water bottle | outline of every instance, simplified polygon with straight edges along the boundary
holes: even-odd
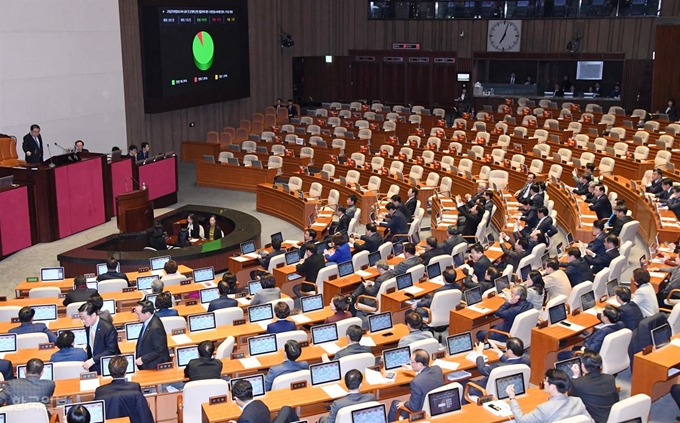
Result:
[[[146,190],[147,188],[145,182],[143,182],[142,185],[142,190]]]
[[[491,96],[494,96],[494,88],[491,88],[490,93]]]

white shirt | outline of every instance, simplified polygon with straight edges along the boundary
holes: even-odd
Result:
[[[94,355],[94,344],[93,340],[95,339],[96,333],[100,319],[98,316],[97,319],[95,323],[90,327],[88,343],[90,344],[91,351],[92,351]]]
[[[655,294],[654,289],[650,283],[645,283],[638,288],[632,296],[631,301],[635,302],[641,310],[643,317],[648,317],[655,314],[659,312],[658,302]]]

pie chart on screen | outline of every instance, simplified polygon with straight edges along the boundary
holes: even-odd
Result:
[[[199,70],[204,71],[208,70],[212,66],[214,59],[214,53],[215,53],[213,40],[210,34],[205,31],[200,31],[195,35],[192,46],[192,50],[195,64]]]

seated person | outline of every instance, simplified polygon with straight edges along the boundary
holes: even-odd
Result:
[[[434,337],[431,332],[423,330],[423,323],[421,315],[415,312],[409,312],[406,316],[405,322],[410,333],[406,335],[400,339],[398,343],[398,347],[402,347],[407,346],[414,342],[426,339],[430,339]]]
[[[177,309],[172,309],[173,303],[172,298],[172,294],[166,291],[158,295],[155,300],[156,314],[159,318],[166,317],[179,316]]]
[[[128,381],[125,378],[128,362],[124,356],[118,355],[110,360],[108,366],[109,371],[112,378],[111,382],[97,387],[95,391],[94,400],[103,400],[106,405],[106,414],[108,420],[110,418],[129,417],[131,422],[149,422],[154,421],[148,403],[141,391],[140,383]],[[121,409],[127,411],[122,413]]]
[[[631,285],[634,284],[637,288],[631,300],[637,304],[644,317],[649,317],[654,315],[659,312],[659,309],[655,292],[650,280],[650,274],[648,270],[640,268],[634,270],[631,276]]]
[[[339,350],[334,356],[334,360],[338,360],[343,357],[350,356],[354,354],[371,353],[371,347],[359,345],[363,334],[363,330],[360,326],[356,325],[351,325],[346,329],[346,334],[347,346]]]
[[[189,232],[186,228],[181,228],[178,234],[176,242],[174,244],[175,247],[183,248],[192,246],[190,239]]]
[[[188,232],[191,239],[201,239],[201,227],[197,220],[195,215],[192,213],[187,216],[187,223],[186,228]]]
[[[316,251],[316,245],[312,242],[305,244],[305,256],[301,262],[296,265],[296,273],[304,273],[305,277],[305,281],[315,284],[319,271],[325,267],[325,260],[323,256]],[[314,286],[307,284],[300,284],[293,287],[293,291],[298,298],[302,296],[302,292],[310,292],[314,290]]]
[[[404,234],[408,233],[408,218],[392,203],[387,203],[386,206],[387,214],[384,221],[380,223],[380,226],[386,227],[388,234],[385,239],[386,241],[397,242],[401,242],[406,241],[406,237],[399,237],[395,238],[394,235]]]
[[[301,370],[306,370],[310,367],[306,361],[298,362],[295,361],[301,356],[301,347],[297,340],[288,340],[284,346],[285,360],[281,364],[270,367],[265,378],[265,387],[266,391],[271,391],[273,383],[276,377]]]
[[[44,364],[42,360],[37,358],[32,358],[27,363],[25,371],[27,377],[12,379],[6,382],[0,392],[0,406],[22,404],[36,402],[42,403],[46,406],[50,406],[52,397],[55,389],[55,382],[52,380],[41,380],[44,369]]]
[[[454,247],[462,243],[465,243],[465,239],[457,232],[457,227],[454,225],[449,225],[447,228],[447,232],[448,238],[438,245],[443,250],[444,254],[452,255]]]
[[[333,296],[333,297],[330,303],[330,307],[334,314],[330,316],[325,319],[324,323],[335,323],[342,320],[353,317],[352,315],[348,310],[348,304],[347,299],[344,295],[337,294]]]
[[[335,213],[338,218],[338,222],[332,222],[332,223],[329,229],[329,233],[332,234],[347,232],[351,221],[351,217],[346,213],[346,208],[341,206],[337,208]]]
[[[620,285],[615,288],[615,298],[619,305],[618,309],[621,313],[620,320],[624,326],[632,331],[635,331],[644,317],[639,307],[635,302],[631,300],[631,292],[629,287]]]
[[[159,278],[164,284],[171,285],[179,284],[181,281],[187,279],[183,274],[178,271],[179,267],[176,261],[171,259],[166,262],[164,266],[164,273],[166,273]],[[161,290],[162,293],[162,287]]]
[[[593,222],[593,226],[592,233],[595,238],[586,245],[586,253],[591,252],[596,255],[601,254],[605,252],[605,247],[604,243],[606,236],[604,229],[605,222],[602,220],[597,220]]]
[[[346,242],[343,234],[339,233],[335,233],[332,238],[332,242],[334,246],[334,251],[331,255],[328,250],[324,250],[324,256],[326,260],[328,265],[335,263],[336,264],[343,263],[351,260],[352,259],[349,243]]]
[[[363,379],[362,373],[356,369],[352,369],[347,372],[344,377],[346,388],[347,386],[348,391],[347,395],[334,401],[331,405],[329,416],[322,416],[317,423],[335,423],[337,414],[342,408],[376,400],[374,395],[370,393],[361,393],[360,391]]]
[[[235,275],[229,271],[228,271],[224,273],[221,280],[226,282],[228,286],[228,291],[227,295],[234,295],[240,292],[236,275]]]
[[[316,241],[317,233],[314,229],[309,229],[305,230],[303,234],[303,240],[301,245],[299,249],[299,254],[300,258],[305,257],[306,247],[307,243],[311,243],[313,246]]]
[[[56,362],[67,362],[71,361],[80,362],[84,362],[88,359],[87,352],[81,348],[74,348],[75,334],[69,330],[64,330],[58,336],[55,344],[59,351],[53,353],[49,361],[53,363]]]
[[[78,406],[71,407],[66,415],[66,423],[91,423],[91,418],[90,413],[86,407],[81,405],[76,405]]]
[[[220,295],[219,297],[211,301],[208,308],[208,312],[212,312],[216,310],[232,307],[238,307],[239,305],[237,300],[228,297],[229,289],[229,285],[227,281],[223,280],[218,283],[218,291]]]
[[[436,237],[431,236],[426,239],[426,250],[420,255],[421,261],[422,259],[424,265],[428,266],[430,261],[432,258],[440,255],[444,255],[444,251],[440,248],[439,249],[438,243]]]
[[[545,297],[545,283],[540,272],[537,270],[530,270],[527,280],[523,284],[527,289],[527,299],[534,307],[538,312],[542,311]]]
[[[285,253],[285,249],[281,248],[282,241],[278,239],[273,239],[271,244],[272,248],[272,251],[268,252],[264,250],[260,250],[258,260],[260,264],[265,270],[269,270],[269,265],[272,258]],[[253,277],[252,274],[251,272],[251,277]]]
[[[596,423],[607,423],[610,411],[613,405],[619,401],[619,395],[614,375],[606,374],[602,374],[602,358],[599,354],[587,351],[581,357],[581,365],[574,364],[571,369],[573,376],[571,380],[571,386],[569,390],[569,397],[580,397],[588,412]]]
[[[256,292],[251,301],[251,305],[257,305],[267,303],[281,298],[281,292],[280,288],[276,287],[275,277],[270,273],[266,273],[260,276],[260,281],[262,289]]]
[[[564,271],[567,276],[572,287],[586,281],[592,281],[594,277],[590,267],[581,256],[581,250],[577,247],[570,247],[567,251],[567,263],[560,263],[560,267],[564,267]]]
[[[266,333],[270,334],[275,333],[281,333],[296,330],[296,326],[295,322],[286,319],[290,316],[290,308],[288,304],[284,301],[280,301],[275,304],[274,308],[274,312],[276,317],[276,321],[271,323],[267,325]]]
[[[378,247],[383,243],[383,238],[377,231],[376,225],[373,223],[367,223],[366,226],[366,231],[365,235],[354,234],[351,239],[355,254],[361,251],[367,251],[371,253],[378,251]],[[358,243],[354,243],[353,240],[358,238],[363,241],[363,244]]]
[[[506,246],[506,242],[511,241],[508,235],[503,234],[505,242],[501,242],[500,246],[505,256],[505,260],[499,265],[499,269],[503,269],[508,266],[512,266],[513,271],[517,272],[521,269],[518,269],[520,261],[529,254],[528,248],[529,244],[528,240],[521,236],[514,244],[511,249]]]
[[[406,273],[410,269],[415,266],[422,263],[421,259],[416,255],[416,248],[412,243],[408,242],[403,244],[403,253],[405,259],[400,262],[394,266],[394,274],[397,276]]]
[[[467,263],[472,269],[474,275],[477,279],[472,281],[476,282],[483,280],[487,269],[492,265],[488,257],[485,256],[485,250],[483,246],[478,243],[474,243],[470,248],[470,255]]]
[[[211,215],[209,219],[209,224],[208,228],[206,232],[206,238],[211,241],[221,239],[223,234],[221,228],[216,223],[216,216]]]
[[[548,293],[546,301],[548,301],[560,295],[565,295],[568,299],[572,290],[572,286],[569,279],[564,270],[560,269],[558,259],[552,258],[547,260],[545,270],[545,274],[543,278],[545,285],[545,287]]]
[[[463,283],[465,289],[470,289],[474,288],[478,286],[481,288],[482,294],[488,290],[495,287],[494,280],[500,276],[500,272],[495,266],[491,266],[487,268],[487,269],[482,280],[478,282],[477,276],[474,274],[466,276]]]
[[[513,324],[516,317],[523,312],[533,309],[533,304],[527,301],[527,290],[523,285],[515,284],[506,292],[504,292],[506,299],[505,303],[495,312],[495,316],[504,320],[499,324],[491,327],[504,332],[509,332]],[[508,339],[507,335],[491,332],[489,338],[497,341],[504,342]],[[484,342],[487,334],[486,330],[479,330],[476,335],[479,342]]]
[[[190,381],[210,379],[221,379],[221,374],[223,366],[222,361],[214,358],[215,347],[212,341],[207,340],[201,342],[198,346],[198,351],[199,357],[191,360],[184,369],[184,375]]]
[[[118,265],[118,261],[114,257],[110,257],[106,262],[107,272],[99,275],[96,280],[99,282],[106,280],[115,279],[123,279],[127,281],[130,287],[130,283],[128,278],[125,273],[121,273],[117,271]]]
[[[55,342],[57,338],[55,334],[50,330],[46,326],[44,323],[33,323],[33,318],[35,314],[35,310],[29,306],[25,306],[20,309],[18,316],[20,322],[20,326],[11,329],[7,332],[16,334],[39,333],[46,333],[49,342]]]
[[[153,229],[151,234],[148,239],[148,246],[158,251],[167,250],[166,238],[165,237],[163,227],[160,222],[156,222]]]
[[[389,422],[396,421],[398,408],[405,407],[413,412],[422,411],[426,394],[434,389],[441,387],[444,383],[444,379],[442,369],[437,365],[430,366],[430,355],[424,349],[417,349],[411,353],[411,357],[410,364],[416,376],[410,381],[410,396],[407,401],[401,402],[394,400],[391,405],[388,417]],[[401,416],[407,418],[404,413],[400,413]]]
[[[612,260],[620,255],[618,248],[619,246],[619,238],[615,235],[606,235],[604,243],[605,251],[599,255],[589,251],[588,250],[584,260],[590,265],[594,274],[596,274],[605,268],[609,266]]]
[[[237,423],[254,423],[265,422],[271,418],[270,410],[264,402],[257,399],[253,399],[253,389],[250,381],[243,379],[235,382],[231,390],[234,403],[242,410],[241,414],[236,422]],[[230,423],[234,422],[233,420],[229,420]]]
[[[524,364],[530,367],[530,362],[529,357],[525,356],[525,351],[523,342],[520,338],[512,337],[506,341],[506,347],[505,352],[501,351],[495,343],[491,342],[490,344],[494,352],[498,355],[500,360],[492,363],[487,364],[483,358],[484,346],[483,342],[478,343],[475,348],[477,354],[476,363],[478,372],[484,378],[472,381],[477,385],[483,388],[486,388],[489,376],[492,370],[498,367],[517,364]],[[470,386],[470,394],[476,396],[481,396],[482,392],[473,386]]]
[[[350,303],[354,303],[355,301],[359,301],[371,307],[375,307],[375,301],[367,298],[358,298],[363,295],[374,297],[376,297],[383,282],[395,277],[394,273],[390,268],[386,260],[381,259],[376,262],[375,266],[379,276],[372,281],[362,281],[350,296]]]
[[[63,305],[67,306],[72,303],[77,302],[84,302],[88,300],[91,295],[97,293],[97,290],[88,288],[86,278],[82,275],[78,275],[74,280],[74,284],[73,289],[67,292],[66,296],[63,301]]]
[[[415,311],[424,318],[429,315],[427,309],[429,309],[432,303],[433,298],[436,293],[454,289],[461,290],[461,286],[456,281],[456,269],[449,265],[443,272],[444,285],[434,291],[433,292],[422,297],[413,304],[407,314],[411,311]]]
[[[610,334],[624,328],[624,324],[620,320],[621,315],[619,309],[609,304],[603,309],[602,313],[598,313],[598,317],[603,324],[601,328],[596,330],[589,336],[585,340],[582,347],[574,347],[574,351],[582,351],[580,352],[590,351],[595,353],[599,353],[605,337]],[[574,355],[569,351],[563,351],[558,354],[558,360],[565,360],[570,358]]]

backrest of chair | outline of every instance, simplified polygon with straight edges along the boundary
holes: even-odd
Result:
[[[387,260],[388,256],[391,254],[393,247],[393,243],[388,241],[389,242],[385,242],[378,247],[378,251],[380,252],[381,259]],[[13,317],[16,317],[16,313],[15,313]],[[18,308],[16,312],[18,313]]]
[[[628,348],[632,337],[632,332],[629,328],[624,328],[609,334],[605,336],[600,350],[600,354],[602,358],[602,369],[603,373],[612,374],[618,373],[623,370],[629,367],[630,364],[628,352]]]
[[[57,362],[53,363],[53,380],[58,380],[79,378],[80,374],[84,371],[83,368],[83,362],[71,361],[66,362]]]
[[[541,317],[542,320],[548,320],[548,311],[550,308],[560,304],[566,303],[568,298],[564,295],[560,294],[555,297],[551,298],[546,304],[543,310]]]
[[[611,261],[609,265],[610,272],[609,273],[609,280],[616,279],[621,280],[621,275],[628,263],[628,257],[621,255]]]
[[[680,333],[680,301],[673,306],[673,307],[667,319],[667,321],[671,328],[673,335]]]
[[[243,318],[244,314],[242,308],[238,307],[230,307],[226,308],[220,309],[214,311],[215,315],[215,322],[217,327],[227,325],[232,325],[234,320],[239,320]],[[280,256],[285,259],[285,254]],[[277,258],[277,256],[273,258]]]
[[[559,420],[554,422],[555,423],[591,423],[592,421],[593,420],[589,417],[584,415],[577,415],[579,416],[575,416],[564,419]]]
[[[303,330],[296,330],[292,331],[282,332],[276,334],[276,338],[277,344],[279,350],[283,350],[284,347],[287,341],[292,340],[299,342],[308,342],[308,334]]]
[[[328,279],[333,275],[338,275],[338,268],[337,264],[325,267],[319,271],[316,279],[317,293],[323,293],[323,282]]]
[[[450,310],[455,308],[460,303],[462,296],[462,291],[455,289],[450,289],[448,290],[436,292],[433,297],[430,307],[431,315],[428,324],[429,327],[433,327],[448,326],[450,318],[449,314]]]
[[[29,407],[25,404],[21,404],[9,405],[2,407],[2,411],[5,415],[7,423],[11,423],[23,421],[34,423],[48,423],[50,420],[47,409],[43,403],[37,402],[35,403],[31,403]]]
[[[438,351],[439,347],[439,343],[437,339],[433,338],[427,338],[429,339],[424,339],[413,342],[409,344],[409,346],[412,352],[418,349],[422,349],[426,351],[429,356]]]
[[[235,337],[229,335],[218,347],[216,351],[215,358],[220,359],[230,358],[232,353],[234,349],[235,341]]]
[[[593,283],[589,281],[585,281],[580,283],[573,287],[569,296],[567,303],[572,311],[581,307],[581,301],[580,299],[581,295],[593,290]]]
[[[449,383],[442,386],[434,389],[426,393],[424,400],[423,407],[423,411],[425,411],[426,415],[431,416],[430,402],[429,397],[433,394],[450,390],[451,389],[458,389],[459,397],[459,403],[463,404],[462,403],[463,386],[457,382]],[[453,419],[453,417],[450,418]]]
[[[182,411],[184,423],[200,423],[202,419],[202,415],[201,404],[207,402],[210,397],[221,395],[228,395],[228,383],[221,379],[206,379],[208,380],[191,381],[186,383],[182,391],[183,401],[183,409]]]
[[[28,333],[24,334],[17,334],[17,349],[21,349],[36,348],[37,350],[39,344],[49,342],[47,334],[43,333]]]
[[[512,337],[516,337],[522,340],[525,348],[529,348],[531,345],[531,337],[532,329],[537,325],[540,313],[537,309],[530,309],[517,315],[509,332]]]
[[[37,288],[33,288],[29,290],[29,298],[58,298],[61,291],[59,287],[39,287]]]
[[[306,381],[308,385],[311,385],[311,375],[309,370],[300,370],[298,371],[289,373],[281,375],[275,378],[272,384],[271,391],[282,389],[289,389],[291,383],[301,381]]]
[[[128,287],[128,282],[123,279],[108,279],[110,280],[105,280],[98,283],[97,289],[100,294],[107,293],[118,293],[122,292],[122,289]]]
[[[640,418],[644,423],[648,420],[651,407],[651,397],[645,394],[638,394],[622,400],[621,400],[613,405],[610,411],[607,423],[616,423],[633,420]]]
[[[610,280],[609,275],[609,267],[606,267],[597,273],[594,278],[593,285],[593,290],[595,294],[596,299],[600,298],[606,294],[606,283]]]
[[[358,354],[354,354],[347,356],[343,357],[339,359],[341,375],[344,379],[345,374],[351,370],[356,369],[364,373],[366,368],[370,367],[375,365],[375,356],[371,353],[362,353]]]
[[[501,366],[493,369],[490,374],[487,382],[486,389],[487,393],[497,398],[498,396],[496,390],[496,380],[500,378],[522,372],[525,388],[529,388],[529,381],[531,369],[526,364],[514,364],[512,365]]]
[[[181,316],[170,316],[166,317],[161,317],[160,319],[163,324],[164,328],[165,328],[166,334],[172,334],[172,330],[177,329],[186,329],[187,326],[185,318]]]

